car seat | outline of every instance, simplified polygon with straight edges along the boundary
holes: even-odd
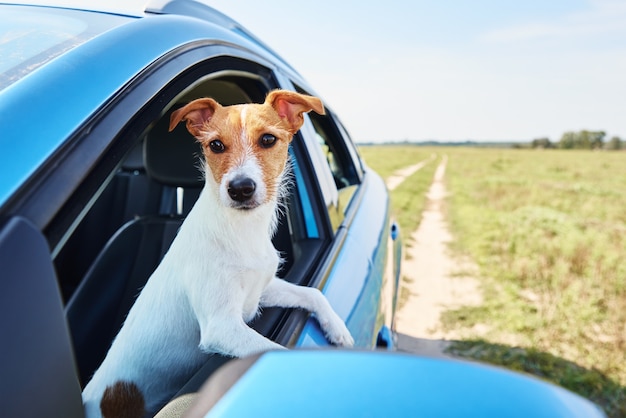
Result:
[[[158,213],[140,216],[126,223],[113,235],[100,252],[66,306],[66,315],[72,336],[76,360],[82,384],[86,383],[104,358],[113,339],[121,327],[130,308],[147,280],[167,251],[187,213],[199,195],[203,185],[202,175],[198,169],[201,147],[182,125],[168,134],[169,114],[166,114],[153,128],[143,142],[143,158],[147,175],[163,187],[160,209]]]
[[[186,215],[201,192],[204,182],[200,167],[201,147],[181,123],[173,132],[168,132],[170,110],[157,122],[143,142],[143,159],[147,176],[162,187],[160,208],[157,213],[140,216],[124,224],[107,242],[93,262],[66,306],[66,316],[71,332],[77,365],[81,383],[86,384],[102,361],[140,291],[167,251]],[[284,215],[279,220],[279,227],[273,241],[285,261],[278,275],[283,276],[293,263],[293,247],[288,224]]]

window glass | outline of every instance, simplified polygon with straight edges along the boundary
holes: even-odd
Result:
[[[345,145],[344,140],[330,116],[311,113],[310,117],[315,129],[317,141],[322,150],[333,176],[336,186],[338,190],[357,184],[359,180],[354,165],[351,158],[345,151]]]
[[[316,142],[332,174],[332,178],[337,191],[337,199],[334,205],[328,206],[329,217],[333,230],[337,230],[342,221],[357,188],[360,182],[360,165],[355,164],[358,159],[355,152],[354,157],[348,148],[352,146],[348,137],[343,135],[344,131],[335,121],[331,113],[327,110],[327,115],[320,115],[314,112],[309,112],[308,115],[313,127]]]
[[[355,169],[357,175],[360,180],[363,175],[363,170],[362,163],[359,156],[358,152],[350,136],[347,132],[345,128],[339,120],[335,119],[337,125],[336,125],[345,140],[345,144]]]

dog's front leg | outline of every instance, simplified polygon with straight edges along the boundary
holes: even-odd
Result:
[[[218,353],[236,357],[243,357],[267,351],[274,350],[285,349],[286,348],[263,336],[248,326],[241,318],[237,318],[233,316],[220,316],[212,318],[210,323],[201,327],[201,338],[199,348],[206,353]]]
[[[322,293],[318,289],[296,285],[274,277],[266,287],[261,295],[260,304],[261,307],[270,307],[301,308],[309,311],[315,314],[321,327],[329,341],[337,345],[349,347],[353,346],[354,340],[342,319],[338,316]]]

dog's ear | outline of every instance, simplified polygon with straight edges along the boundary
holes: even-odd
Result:
[[[300,128],[304,121],[302,114],[312,110],[321,115],[325,113],[323,105],[320,99],[316,97],[301,94],[294,92],[282,90],[274,90],[267,95],[265,103],[273,107],[280,117],[289,125],[291,134],[295,134]]]
[[[185,120],[187,129],[194,137],[199,137],[202,128],[206,122],[208,122],[215,112],[221,105],[211,98],[201,98],[193,101],[181,108],[176,110],[171,114],[169,128],[170,133],[177,125],[180,121]]]

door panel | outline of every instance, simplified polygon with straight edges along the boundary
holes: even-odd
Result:
[[[0,353],[0,408],[4,417],[84,417],[80,388],[76,375],[74,361],[60,295],[47,244],[43,236],[27,221],[21,218],[11,218],[0,231],[0,304],[3,314],[0,318],[0,338],[2,342]]]

